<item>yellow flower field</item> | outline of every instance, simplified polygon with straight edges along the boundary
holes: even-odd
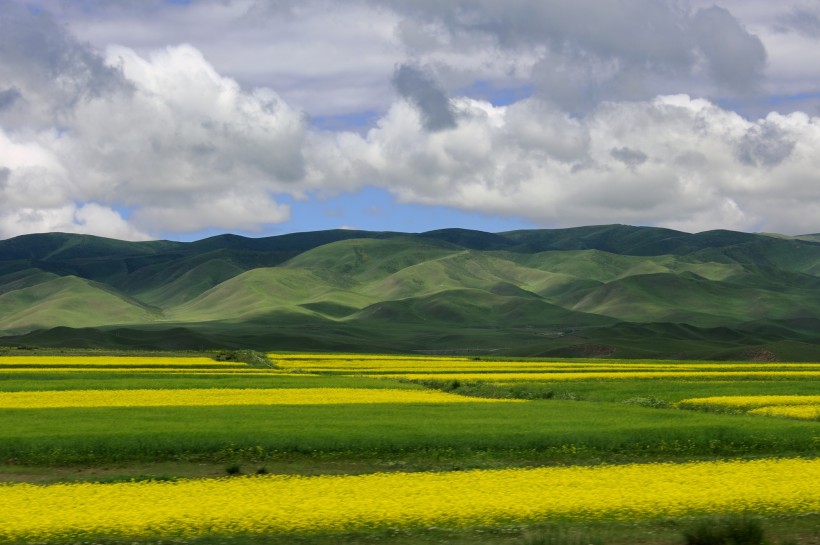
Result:
[[[722,368],[711,366],[703,368],[693,368],[682,366],[675,367],[654,365],[637,365],[633,366],[615,365],[575,365],[571,366],[554,364],[529,364],[506,362],[491,362],[493,365],[463,362],[459,365],[443,366],[436,362],[415,362],[411,365],[400,362],[381,362],[377,365],[369,365],[370,362],[362,362],[357,365],[345,365],[341,362],[331,362],[327,365],[319,362],[309,365],[294,365],[292,361],[278,366],[283,369],[300,369],[314,372],[353,373],[477,373],[538,372],[665,372],[673,371],[677,372],[708,371],[720,372],[727,371],[761,371],[761,366],[731,367]],[[809,368],[802,366],[794,368],[786,366],[764,368],[768,371],[786,371],[797,370],[820,371],[820,366]]]
[[[726,409],[755,415],[783,417],[810,420],[820,419],[820,396],[814,395],[762,395],[760,396],[721,396],[686,399],[679,402],[678,406],[687,409]]]
[[[815,405],[771,406],[761,407],[748,411],[748,414],[767,416],[774,416],[810,420],[820,420],[820,404]]]
[[[765,369],[792,370],[820,370],[820,363],[668,363],[660,362],[646,363],[623,362],[619,363],[573,362],[553,362],[462,360],[416,359],[401,358],[376,360],[367,358],[355,359],[274,359],[279,367],[288,368],[338,370],[404,370],[408,371],[423,370],[447,370],[452,371],[475,370],[500,371],[505,370],[532,370],[532,369],[569,371],[574,370],[657,370],[661,371],[690,370],[760,370]]]
[[[649,370],[658,371],[672,371],[775,370],[820,370],[820,363],[761,363],[725,362],[647,362],[521,361],[504,361],[478,360],[465,357],[382,356],[365,355],[361,356],[352,355],[318,354],[289,355],[275,354],[268,354],[269,358],[282,368],[293,368],[328,371],[367,371],[378,372],[401,371],[405,372],[444,371],[454,372],[479,371],[530,371],[534,370],[553,371],[593,370],[610,371]]]
[[[520,400],[504,400],[466,397],[432,390],[337,388],[287,388],[283,389],[179,389],[169,390],[155,389],[40,391],[0,392],[0,408],[28,409],[82,407],[205,406],[256,405],[308,405],[353,404],[418,403],[457,403],[524,402]]]
[[[243,365],[242,367],[215,367],[211,368],[158,366],[154,367],[108,367],[104,368],[92,367],[32,367],[10,368],[3,369],[0,365],[0,373],[30,373],[34,374],[43,373],[136,373],[167,374],[197,374],[218,375],[256,375],[263,374],[279,376],[314,376],[314,373],[299,373],[287,372],[266,368],[255,368]]]
[[[758,396],[718,396],[703,398],[698,398],[686,399],[680,402],[679,406],[687,408],[694,407],[723,407],[743,410],[764,407],[787,405],[816,405],[820,404],[820,395],[762,395]]]
[[[95,483],[41,485],[21,484],[0,486],[2,517],[0,536],[13,541],[100,535],[139,536],[336,531],[381,527],[492,525],[561,519],[604,519],[633,520],[725,512],[779,514],[817,513],[820,509],[820,460],[794,459],[764,459],[760,460],[646,464],[588,467],[558,467],[531,469],[479,470],[444,473],[397,473],[354,476],[261,476],[167,482]]]
[[[280,369],[344,375],[356,375],[420,381],[434,380],[449,381],[454,380],[502,382],[592,380],[671,379],[717,379],[732,380],[798,378],[820,378],[820,363],[789,363],[659,362],[521,361],[500,361],[478,360],[466,357],[380,356],[358,357],[354,355],[298,355],[268,354]]]
[[[273,360],[299,361],[304,360],[343,360],[354,361],[365,360],[369,361],[378,360],[398,361],[427,359],[428,357],[420,355],[392,355],[386,354],[322,353],[296,353],[292,354],[280,353],[267,353],[267,357]],[[466,359],[463,357],[450,358],[444,357],[440,357],[436,359],[443,361],[461,361]]]
[[[0,368],[18,366],[28,366],[58,368],[66,367],[131,368],[181,367],[217,368],[248,367],[245,363],[239,362],[218,361],[207,357],[191,357],[121,356],[1,356],[0,361]]]
[[[408,380],[473,380],[496,381],[563,381],[586,380],[621,380],[644,379],[725,379],[733,380],[787,378],[820,378],[820,371],[793,370],[781,371],[777,370],[767,371],[727,371],[723,372],[709,371],[664,371],[652,372],[642,371],[596,372],[592,371],[574,372],[529,372],[519,373],[515,372],[503,373],[409,373],[385,375],[373,374],[364,375],[371,377],[383,377],[400,378]]]
[[[743,369],[735,368],[730,369],[710,368],[702,369],[655,367],[639,367],[631,368],[608,366],[592,366],[571,368],[552,366],[521,366],[511,367],[461,366],[454,368],[439,367],[433,364],[410,368],[400,364],[390,366],[386,365],[371,367],[346,367],[324,366],[281,366],[282,369],[297,370],[321,373],[346,374],[378,374],[387,376],[413,374],[469,374],[482,375],[486,374],[527,373],[665,373],[673,372],[680,373],[726,373],[731,372],[738,373],[761,372],[769,373],[780,372],[811,372],[820,373],[820,367],[811,369],[803,368],[763,368],[759,367]]]

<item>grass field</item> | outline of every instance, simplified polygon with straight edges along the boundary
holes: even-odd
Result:
[[[444,357],[270,354],[268,366],[192,355],[130,358],[80,354],[28,357],[16,354],[0,356],[0,497],[0,541],[59,543],[222,543],[325,543],[552,543],[681,543],[681,532],[704,516],[755,517],[767,528],[769,542],[810,544],[820,542],[820,419],[816,413],[820,364],[672,362],[597,360],[493,360]]]

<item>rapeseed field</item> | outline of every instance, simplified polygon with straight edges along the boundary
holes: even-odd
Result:
[[[218,361],[208,357],[183,357],[177,356],[169,357],[133,356],[2,356],[0,360],[0,369],[15,367],[32,367],[39,366],[51,368],[69,368],[76,367],[85,368],[89,367],[114,368],[154,368],[159,367],[190,368],[218,368],[233,367],[244,368],[248,366],[240,362]]]
[[[269,389],[255,388],[251,389],[183,389],[163,390],[141,389],[117,390],[78,390],[54,391],[0,392],[0,408],[9,409],[73,408],[88,407],[228,406],[243,405],[310,405],[365,404],[506,402],[523,402],[519,400],[510,400],[471,398],[432,390],[337,388],[301,388]]]
[[[786,405],[780,406],[771,406],[761,407],[748,411],[748,414],[756,415],[782,417],[792,418],[806,420],[820,420],[820,404],[815,405],[800,405],[790,406]]]
[[[0,540],[51,543],[114,538],[141,541],[167,537],[319,534],[379,529],[519,527],[551,521],[648,521],[726,513],[819,517],[820,502],[820,396],[818,363],[551,361],[489,361],[463,357],[269,353],[270,367],[218,361],[208,357],[86,356],[1,356],[0,366],[0,474],[10,476],[18,464],[78,465],[84,470],[116,463],[208,462],[269,464],[263,475],[205,478],[148,479],[46,484],[0,482]]]
[[[384,527],[453,526],[481,526],[554,520],[635,520],[712,513],[806,514],[820,511],[820,460],[784,459],[609,466],[490,470],[435,473],[388,473],[353,476],[265,476],[156,482],[59,484],[42,486],[24,484],[0,486],[3,515],[0,536],[7,539],[42,539],[104,535],[132,537],[244,533],[249,534],[336,531]]]
[[[783,395],[762,395],[758,396],[717,396],[705,398],[686,399],[680,402],[680,406],[685,408],[710,407],[722,407],[743,410],[765,407],[778,406],[816,405],[820,404],[820,395],[793,395],[789,396]]]
[[[713,379],[736,380],[790,378],[796,378],[815,379],[820,378],[820,370],[765,370],[731,371],[637,371],[623,370],[615,372],[607,371],[549,372],[517,372],[499,373],[495,372],[477,373],[412,373],[389,375],[395,378],[418,381],[439,380],[474,380],[497,381],[575,381],[598,380],[632,380],[636,379],[651,380],[685,379],[694,380]],[[379,376],[377,373],[366,376]]]
[[[813,396],[809,395],[763,395],[759,396],[718,396],[703,398],[685,399],[678,404],[682,408],[715,410],[720,409],[747,413],[755,415],[793,418],[807,420],[820,420],[820,395]]]

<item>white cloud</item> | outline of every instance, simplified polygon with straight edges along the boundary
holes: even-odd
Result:
[[[21,6],[0,13],[0,27],[14,30],[0,36],[0,238],[33,231],[62,230],[137,239],[207,229],[254,231],[289,220],[291,211],[278,197],[323,198],[371,185],[389,189],[399,200],[523,218],[547,227],[613,222],[660,225],[691,230],[722,228],[800,233],[819,230],[820,193],[814,181],[820,165],[820,120],[805,113],[761,115],[749,120],[726,105],[750,100],[747,92],[816,93],[820,63],[808,62],[819,49],[812,25],[799,24],[793,14],[817,8],[808,3],[702,2],[519,0],[507,2],[403,2],[371,0],[342,4],[325,1],[202,0],[185,7],[164,2],[69,2],[41,0],[56,16]],[[375,111],[375,126],[361,133],[312,129],[308,116]],[[480,87],[531,85],[534,96],[503,107],[468,97]],[[760,94],[756,108],[768,103]]]
[[[126,48],[111,48],[108,53],[108,63],[119,64],[135,91],[86,102],[76,108],[76,120],[69,133],[56,147],[63,162],[74,172],[86,171],[77,181],[84,196],[109,202],[117,202],[136,209],[132,221],[144,230],[194,231],[211,226],[227,229],[257,228],[264,223],[285,221],[288,211],[273,200],[272,193],[300,193],[305,166],[302,155],[306,132],[304,115],[285,104],[275,93],[265,88],[246,93],[231,79],[220,76],[196,49],[186,45],[157,51],[147,60]]]
[[[748,32],[730,12],[723,8],[714,6],[696,11],[692,20],[692,32],[704,57],[708,64],[708,71],[717,84],[740,94],[756,92],[762,79],[767,57],[766,49],[758,37]]]
[[[5,97],[0,112],[0,126],[6,127],[41,128],[69,122],[74,107],[81,102],[115,91],[126,91],[128,86],[115,67],[106,65],[101,57],[75,39],[46,12],[35,12],[14,2],[5,2],[0,17],[0,91]]]
[[[234,80],[219,75],[194,47],[179,46],[157,51],[146,60],[128,48],[112,47],[107,54],[107,66],[117,66],[128,86],[98,97],[87,97],[72,106],[70,124],[59,131],[0,132],[0,165],[3,169],[0,235],[5,237],[31,231],[93,232],[110,236],[144,238],[147,233],[190,232],[208,228],[258,230],[263,224],[287,221],[290,209],[275,202],[274,193],[302,194],[305,190],[303,149],[306,144],[306,116],[288,106],[270,89],[243,91]],[[126,222],[113,207],[123,207],[134,210]]]
[[[389,104],[391,95],[390,76],[396,64],[404,60],[404,52],[394,32],[400,18],[391,11],[372,7],[366,2],[295,1],[259,2],[252,0],[197,0],[187,5],[151,0],[132,2],[110,2],[106,0],[85,0],[81,3],[58,0],[35,0],[57,14],[81,40],[89,42],[100,51],[115,43],[127,47],[146,58],[155,50],[182,43],[189,43],[203,54],[219,73],[240,82],[244,88],[263,87],[273,88],[290,104],[315,116],[334,115],[384,108]]]
[[[91,234],[124,240],[148,240],[152,238],[147,234],[136,229],[131,225],[117,212],[108,207],[94,203],[88,203],[79,206],[68,204],[51,207],[20,207],[0,214],[0,239],[31,233],[62,232],[84,234]]]
[[[9,135],[0,130],[0,239],[35,232],[66,232],[94,234],[132,240],[141,240],[149,238],[146,233],[131,225],[110,207],[93,202],[77,203],[82,193],[73,181],[73,176],[60,160],[59,155],[49,148],[54,143],[54,139],[44,134]]]
[[[260,231],[263,224],[286,222],[290,217],[289,207],[278,203],[264,192],[256,193],[223,191],[217,194],[204,193],[195,195],[184,205],[164,205],[160,203],[148,205],[140,208],[133,214],[134,224],[151,226],[152,230],[180,233],[194,232],[211,228],[226,230]]]
[[[262,86],[274,88],[289,103],[316,116],[385,110],[390,104],[390,78],[396,65],[408,62],[434,67],[438,81],[449,91],[480,81],[499,88],[534,83],[544,94],[560,101],[580,96],[586,108],[601,100],[648,99],[656,95],[685,92],[691,95],[751,100],[741,82],[763,75],[761,91],[777,95],[801,93],[820,82],[820,63],[810,61],[820,50],[812,23],[820,18],[820,8],[810,0],[771,2],[763,0],[628,0],[602,3],[595,0],[511,0],[507,2],[362,0],[340,3],[323,0],[198,0],[185,5],[157,0],[111,2],[107,0],[30,0],[54,12],[81,39],[101,50],[114,43],[129,47],[143,56],[164,46],[190,42],[220,71],[247,87]],[[796,105],[788,101],[773,106],[792,112]],[[760,66],[761,44],[770,62]],[[766,115],[757,103],[747,111]]]
[[[547,227],[605,223],[639,223],[697,230],[720,228],[798,233],[818,230],[814,212],[820,201],[816,180],[820,159],[814,151],[820,146],[820,119],[800,114],[778,115],[754,122],[705,101],[678,94],[643,102],[603,103],[583,119],[574,119],[534,98],[505,108],[467,99],[454,100],[459,126],[451,130],[427,133],[417,111],[405,103],[397,103],[375,129],[367,135],[359,164],[368,164],[361,174],[371,183],[386,186],[404,202],[446,205],[461,209],[523,217]]]
[[[438,86],[431,76],[421,68],[406,64],[402,64],[395,72],[392,81],[397,91],[401,96],[415,105],[421,114],[424,127],[431,132],[455,127],[456,123],[449,100],[444,92]]]

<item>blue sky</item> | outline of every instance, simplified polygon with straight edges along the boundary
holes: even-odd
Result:
[[[396,203],[393,197],[385,190],[374,188],[366,188],[358,192],[341,195],[327,200],[308,199],[300,201],[284,196],[281,201],[291,207],[292,220],[284,223],[270,226],[264,231],[265,236],[289,233],[342,228],[375,231],[393,231],[413,233],[454,227],[495,232],[538,228],[537,224],[514,217],[503,217],[467,211],[441,206]],[[221,234],[225,231],[217,229],[207,229],[202,231],[175,236],[176,240],[190,241]],[[255,231],[235,231],[240,234],[253,237],[261,235]]]
[[[295,232],[330,229],[342,227],[376,231],[390,230],[404,232],[418,232],[455,227],[496,232],[535,228],[537,224],[515,217],[503,217],[433,205],[399,204],[386,190],[374,188],[366,188],[358,192],[341,195],[326,201],[316,200],[297,201],[293,200],[283,200],[292,206],[292,219],[282,232]]]
[[[450,226],[495,231],[611,223],[661,226],[693,232],[717,228],[795,234],[820,232],[820,46],[820,3],[801,0],[773,3],[760,0],[682,1],[511,0],[507,2],[358,0],[338,4],[324,0],[145,0],[140,2],[7,0],[0,14],[0,239],[35,232],[66,231],[129,239],[191,239],[226,232],[257,236],[335,228],[421,232]]]

